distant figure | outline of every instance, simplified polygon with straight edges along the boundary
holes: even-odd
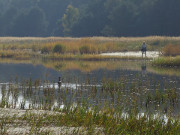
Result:
[[[60,89],[61,85],[62,81],[61,82],[61,77],[59,77],[58,85]]]
[[[142,58],[144,53],[146,58],[146,45],[145,40],[142,45],[141,52],[142,50]]]

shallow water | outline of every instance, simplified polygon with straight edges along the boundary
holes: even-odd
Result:
[[[67,104],[80,103],[85,101],[92,105],[101,104],[99,105],[103,106],[108,103],[110,105],[115,107],[120,105],[124,105],[128,108],[132,108],[134,105],[132,104],[135,99],[138,104],[138,108],[140,112],[150,112],[159,113],[159,111],[168,113],[168,115],[173,113],[174,114],[179,115],[180,107],[179,99],[180,91],[180,83],[179,70],[174,70],[173,74],[167,73],[167,69],[165,73],[160,73],[157,71],[163,69],[153,69],[147,61],[114,61],[103,63],[87,62],[83,61],[76,63],[65,61],[61,63],[55,64],[56,68],[48,67],[48,68],[42,64],[32,65],[34,64],[24,64],[2,63],[0,65],[0,98],[1,104],[4,99],[10,103],[8,104],[14,104],[10,107],[21,108],[23,104],[23,106],[28,109],[30,106],[37,107],[46,103],[50,104],[52,106],[62,106]],[[169,100],[160,104],[154,103],[154,100],[147,108],[146,101],[147,95],[150,94],[155,95],[157,90],[161,93],[166,93],[170,89],[175,89],[177,96],[177,103],[172,106]],[[110,90],[102,90],[102,87],[107,83],[104,81],[117,82],[122,85],[123,89],[115,91],[111,88]],[[60,87],[57,82],[60,75],[62,78],[62,83]],[[37,88],[34,85],[37,80],[41,80]],[[32,88],[30,88],[29,83],[32,79]],[[60,65],[61,68],[57,68],[56,65]],[[134,84],[138,89],[133,88]],[[84,68],[82,68],[76,65],[80,65]],[[65,65],[68,67],[63,67],[62,65]],[[89,68],[92,70],[84,70]],[[94,66],[92,69],[91,64]],[[14,89],[14,93],[11,89]],[[166,111],[166,109],[171,111]]]

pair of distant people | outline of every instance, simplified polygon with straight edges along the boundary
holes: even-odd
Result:
[[[147,50],[145,41],[144,41],[141,48],[142,56],[142,58],[144,53],[146,58],[146,52]]]

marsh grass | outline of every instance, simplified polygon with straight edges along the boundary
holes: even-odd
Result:
[[[39,55],[32,52],[27,51],[13,50],[0,50],[0,57],[3,58],[10,58],[19,60],[23,59],[21,60],[28,60],[34,58],[39,57]]]
[[[90,57],[93,57],[94,54],[98,54],[106,52],[114,52],[135,51],[139,51],[141,47],[142,42],[145,41],[147,42],[147,47],[149,51],[153,51],[154,50],[162,52],[164,46],[171,44],[174,45],[178,46],[180,39],[179,37],[159,37],[153,36],[155,37],[138,37],[134,38],[129,37],[129,38],[122,37],[118,38],[102,37],[98,37],[76,38],[71,38],[65,37],[67,38],[55,37],[42,38],[26,37],[22,38],[14,37],[1,37],[0,40],[0,56],[3,57],[12,57],[10,58],[17,57],[23,59],[23,57],[28,56],[32,57],[35,55],[40,57],[42,56],[39,54],[50,55],[51,58],[53,54],[53,49],[56,45],[61,44],[65,49],[63,50],[63,54],[69,55],[89,54],[93,55]],[[23,53],[25,52],[28,54],[24,55],[19,55]],[[57,56],[61,57],[61,55],[56,55],[55,59]]]
[[[69,108],[62,109],[63,115],[54,111],[52,114],[38,114],[32,113],[28,111],[21,117],[14,116],[13,118],[1,118],[1,124],[3,124],[2,128],[1,133],[7,134],[8,129],[9,121],[12,124],[17,125],[22,123],[30,126],[30,130],[25,133],[34,134],[41,134],[39,135],[48,134],[53,134],[52,130],[43,130],[43,128],[46,129],[49,127],[63,127],[68,129],[67,127],[71,128],[72,126],[77,128],[71,131],[65,132],[63,133],[66,134],[120,134],[156,134],[160,134],[164,135],[173,134],[178,134],[180,131],[179,123],[178,120],[173,120],[170,118],[167,120],[159,118],[159,116],[155,118],[153,115],[147,114],[143,116],[136,117],[136,116],[132,114],[127,117],[122,117],[122,113],[121,110],[116,110],[112,108],[110,109],[106,108],[102,111],[96,111],[96,108],[92,108],[91,111],[88,112],[86,104],[79,105],[73,110]],[[7,129],[5,129],[5,125],[6,127]]]
[[[180,45],[168,45],[164,47],[162,53],[164,54],[162,55],[169,56],[175,56],[180,55]]]
[[[179,99],[180,95],[179,90],[179,84],[176,80],[168,81],[166,79],[162,80],[157,80],[151,76],[149,77],[143,78],[141,74],[131,75],[133,74],[126,74],[128,75],[121,76],[116,80],[112,78],[108,79],[104,77],[101,81],[101,87],[96,87],[97,82],[93,81],[95,85],[90,86],[92,79],[87,78],[81,83],[78,82],[79,78],[73,78],[76,83],[76,88],[73,88],[66,86],[60,88],[56,88],[54,82],[50,82],[47,78],[43,80],[38,79],[34,80],[30,78],[26,80],[17,78],[13,79],[6,85],[0,84],[2,97],[0,101],[0,108],[10,108],[25,109],[28,111],[21,117],[15,116],[11,117],[11,116],[0,118],[2,133],[7,134],[9,126],[10,125],[15,127],[25,125],[30,127],[26,134],[53,134],[52,131],[46,130],[42,130],[42,128],[57,127],[77,127],[69,134],[177,134],[180,132],[179,121]],[[40,114],[30,113],[30,111],[35,109],[38,110],[48,110],[52,112],[51,114],[46,113]],[[86,68],[88,65],[92,66],[94,62],[90,63],[80,63],[82,67]],[[20,95],[24,97],[18,107],[18,98]],[[56,66],[61,69],[61,64],[57,63]],[[9,97],[13,97],[14,100],[9,101]],[[65,79],[68,83],[71,80]],[[70,63],[70,68],[74,64]],[[57,105],[54,105],[55,101]],[[165,114],[167,118],[164,117]],[[68,132],[63,134],[68,134]]]
[[[154,59],[152,63],[154,66],[169,67],[180,67],[180,56],[175,56],[177,57],[162,57]]]
[[[38,125],[44,124],[42,125],[48,125],[52,123],[56,126],[61,126],[63,125],[75,127],[80,127],[82,126],[87,127],[88,134],[94,134],[95,130],[95,127],[99,127],[103,128],[103,131],[101,131],[101,135],[104,131],[105,134],[135,134],[139,133],[148,134],[165,134],[174,133],[174,134],[179,132],[179,129],[178,122],[176,121],[172,123],[171,121],[173,120],[169,119],[166,125],[165,121],[160,119],[153,119],[152,116],[145,116],[137,118],[132,115],[127,118],[121,118],[119,114],[114,115],[115,112],[110,110],[105,110],[101,113],[97,112],[88,112],[82,107],[78,108],[80,107],[78,106],[75,111],[68,110],[63,116],[58,114],[57,115],[53,115],[47,116],[49,115],[43,116],[38,116],[34,115],[30,116],[26,116],[23,120],[36,119],[40,119],[38,120],[42,122]]]
[[[9,130],[13,128],[27,126],[27,134],[54,134],[50,127],[54,129],[61,130],[67,128],[62,134],[146,134],[180,134],[179,117],[179,99],[180,95],[179,90],[179,83],[176,79],[168,81],[166,78],[158,80],[151,76],[143,78],[142,74],[131,75],[133,74],[121,75],[118,79],[110,78],[103,78],[99,87],[96,80],[92,80],[89,78],[84,79],[84,82],[79,82],[80,78],[65,78],[64,80],[68,82],[76,82],[76,87],[72,88],[63,82],[63,87],[57,88],[57,83],[51,82],[45,78],[45,80],[35,79],[37,80],[19,78],[11,79],[8,84],[0,84],[1,97],[0,98],[0,107],[13,109],[11,113],[6,113],[7,116],[0,115],[0,134],[8,134]],[[17,39],[19,41],[2,41],[5,45],[1,53],[6,53],[2,55],[19,59],[19,61],[23,63],[25,62],[30,63],[32,62],[28,57],[32,57],[32,52],[34,51],[33,57],[38,57],[42,54],[35,53],[42,49],[34,46],[38,43],[42,48],[44,44],[51,46],[61,43],[74,44],[73,42],[84,42],[80,45],[89,45],[97,43],[99,45],[118,41],[127,42],[131,45],[134,41],[138,45],[142,40],[149,39],[149,42],[153,41],[154,46],[164,45],[166,42],[170,43],[172,39],[175,44],[179,43],[179,38],[167,38],[170,41],[166,41],[165,37],[143,38],[117,38],[95,38],[76,39],[68,38],[56,38],[40,39],[35,38]],[[78,49],[74,47],[71,54],[59,55],[61,54],[43,54],[46,67],[64,70],[68,70],[74,68],[87,72],[101,68],[107,67],[108,70],[113,70],[126,64],[115,60],[114,63],[106,63],[106,61],[97,62],[91,61],[84,62],[78,61],[74,62],[68,61],[59,62],[55,61],[46,62],[46,58],[57,60],[66,59],[73,59],[96,60],[109,59],[118,60],[119,58],[94,55],[94,58],[90,55],[74,55]],[[22,115],[13,113],[14,109],[27,110]],[[9,46],[13,42],[18,47],[9,49],[6,48],[7,42]],[[32,110],[37,110],[40,112],[45,111],[45,113],[33,113]],[[24,50],[25,43],[29,46],[29,50]],[[24,54],[28,60],[22,60]],[[13,49],[18,52],[19,56],[14,53]],[[30,50],[33,41],[34,49]],[[24,97],[19,101],[19,96]],[[112,51],[108,49],[104,47],[104,50]],[[33,64],[39,64],[36,60]],[[98,49],[96,53],[100,53]],[[11,40],[7,38],[6,40]]]

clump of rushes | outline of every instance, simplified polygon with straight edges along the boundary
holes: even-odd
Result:
[[[86,45],[82,46],[79,48],[80,54],[86,54],[90,53],[90,47]]]
[[[180,56],[175,56],[177,57],[162,57],[154,59],[152,63],[154,66],[159,66],[164,67],[162,66],[167,67],[179,67],[180,65]]]
[[[80,54],[96,54],[98,52],[98,48],[96,48],[92,45],[84,45],[80,47],[79,46],[79,50]]]
[[[41,49],[41,53],[44,54],[49,54],[52,50],[52,46],[50,45],[44,45]]]
[[[177,134],[180,132],[180,128],[179,123],[177,120],[171,120],[173,119],[169,118],[166,120],[158,116],[154,119],[154,115],[149,114],[149,115],[145,114],[144,116],[140,116],[130,115],[123,117],[123,112],[114,108],[108,108],[100,109],[102,110],[98,112],[96,108],[91,106],[91,110],[89,110],[87,105],[83,103],[82,105],[78,104],[75,109],[71,109],[71,107],[69,106],[58,112],[55,112],[55,111],[50,114],[46,113],[39,114],[31,113],[30,109],[28,112],[28,109],[24,115],[20,117],[14,116],[12,121],[10,118],[5,120],[5,119],[1,121],[2,133],[4,133],[5,132],[4,127],[8,128],[9,124],[9,121],[11,121],[10,125],[11,124],[16,124],[17,120],[19,124],[23,123],[31,126],[30,131],[27,131],[33,134],[34,133],[40,133],[41,129],[44,127],[49,127],[53,126],[57,128],[58,127],[65,127],[63,128],[72,127],[80,128],[83,127],[85,131],[77,131],[80,135],[80,133],[89,134],[118,134],[122,135],[127,134],[151,134],[149,135],[160,134],[166,135],[171,134]],[[49,133],[51,132],[50,130]]]
[[[61,54],[65,53],[65,48],[66,50],[65,46],[64,46],[60,44],[56,44],[53,49],[53,53],[57,53]]]

